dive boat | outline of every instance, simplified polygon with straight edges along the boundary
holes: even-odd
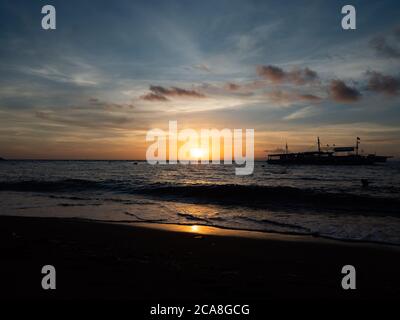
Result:
[[[318,150],[307,152],[298,152],[296,153],[288,152],[288,147],[286,143],[285,153],[269,154],[266,162],[270,164],[293,165],[338,165],[371,165],[375,163],[381,163],[386,161],[391,156],[384,156],[372,154],[365,155],[359,154],[359,149],[360,139],[358,136],[357,138],[355,147],[337,147],[335,146],[331,148],[328,146],[326,151],[322,151],[319,136],[317,139]]]

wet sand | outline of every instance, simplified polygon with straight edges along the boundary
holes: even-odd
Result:
[[[227,301],[239,299],[243,300],[328,298],[351,299],[365,298],[400,299],[400,248],[396,247],[325,240],[317,238],[231,231],[211,228],[134,224],[128,225],[110,224],[69,219],[13,217],[0,217],[1,278],[0,298],[71,299],[128,299],[162,301],[168,300],[187,301],[216,299]],[[355,265],[357,272],[357,290],[342,290],[341,285],[341,267],[347,264]],[[47,264],[54,265],[57,273],[56,290],[41,290],[41,267]]]

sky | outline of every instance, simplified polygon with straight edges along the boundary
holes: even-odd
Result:
[[[169,120],[178,120],[178,129],[255,129],[255,157],[262,160],[266,152],[280,151],[287,142],[291,151],[314,150],[318,135],[323,144],[354,145],[356,136],[361,138],[361,150],[400,156],[400,25],[398,17],[400,6],[399,1],[350,1],[357,11],[357,30],[343,30],[341,26],[341,8],[349,1],[239,1],[231,0],[195,1],[191,0],[145,1],[116,0],[112,1],[42,1],[0,0],[0,156],[12,159],[144,159],[147,146],[145,133],[154,128],[167,129]],[[57,30],[42,30],[41,25],[41,7],[51,3],[56,9]]]

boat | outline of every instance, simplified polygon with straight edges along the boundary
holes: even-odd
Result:
[[[373,154],[364,155],[359,153],[360,138],[357,136],[356,142],[356,146],[344,147],[331,147],[327,146],[324,151],[321,148],[321,144],[318,136],[317,141],[318,148],[316,151],[292,153],[294,152],[288,152],[288,146],[286,142],[285,153],[269,154],[267,160],[267,164],[294,165],[372,165],[376,163],[384,163],[391,156],[385,156]]]

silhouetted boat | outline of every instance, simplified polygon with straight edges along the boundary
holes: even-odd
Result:
[[[302,164],[311,165],[371,165],[378,162],[385,162],[391,156],[383,156],[372,154],[364,155],[360,155],[358,151],[359,151],[360,138],[358,136],[356,142],[356,147],[335,147],[331,148],[326,151],[321,151],[320,141],[319,136],[317,140],[318,147],[318,151],[292,153],[288,152],[288,147],[286,143],[286,152],[277,154],[269,154],[267,161],[270,164],[293,165],[304,165]]]

